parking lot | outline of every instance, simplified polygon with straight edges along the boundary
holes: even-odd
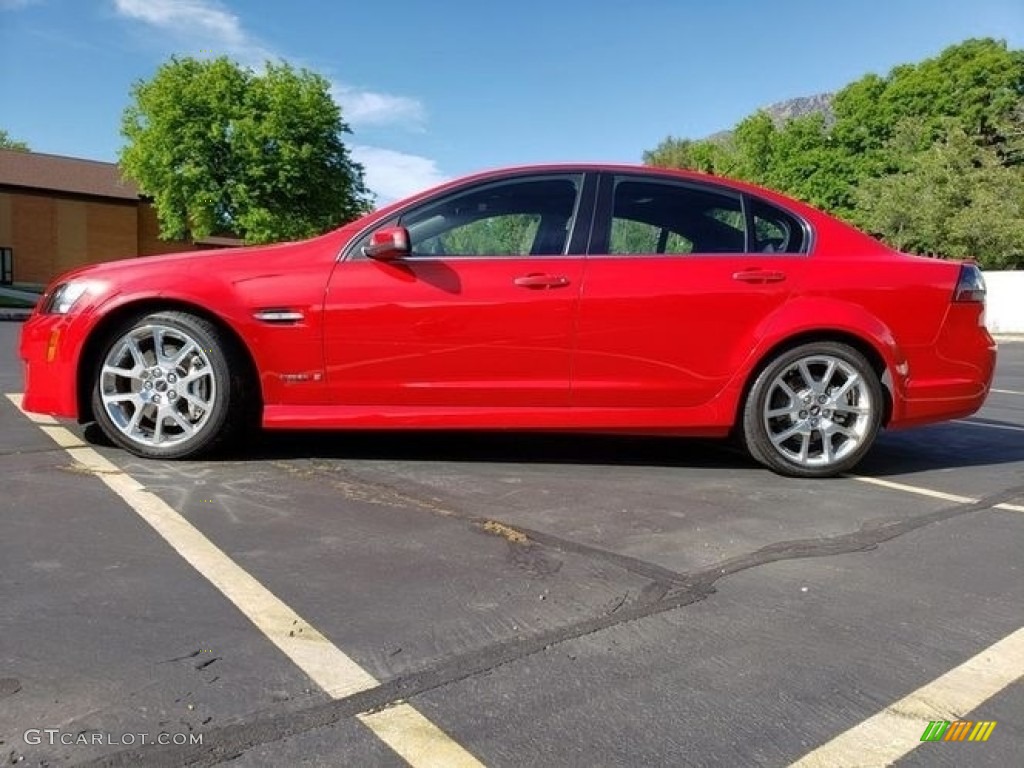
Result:
[[[780,478],[719,442],[584,436],[491,434],[275,434],[232,455],[208,462],[147,462],[95,442],[91,430],[30,419],[16,407],[22,379],[15,353],[19,323],[0,323],[0,742],[0,758],[22,765],[351,765],[624,766],[651,765],[902,765],[1020,765],[1024,727],[1024,342],[1002,342],[994,392],[982,412],[959,422],[885,435],[854,476],[821,482]],[[932,720],[997,722],[987,742],[921,742],[921,735]]]

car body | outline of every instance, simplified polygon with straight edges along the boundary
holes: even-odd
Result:
[[[173,458],[200,455],[252,419],[268,429],[483,429],[564,430],[743,438],[754,457],[785,475],[824,476],[846,471],[864,456],[880,427],[897,428],[968,416],[982,406],[994,372],[996,345],[984,326],[984,281],[974,264],[906,255],[807,205],[753,185],[689,172],[616,165],[549,165],[504,169],[462,178],[376,211],[335,231],[298,243],[130,259],[81,268],[55,280],[24,327],[20,350],[26,365],[25,409],[81,421],[96,420],[113,441],[142,456]]]

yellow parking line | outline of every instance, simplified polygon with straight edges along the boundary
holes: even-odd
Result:
[[[967,504],[976,503],[977,499],[966,497],[925,488],[871,477],[856,475],[847,476],[858,481],[890,489],[957,503]]]
[[[57,443],[61,447],[66,449],[85,447],[87,445],[77,438],[73,433],[61,426],[53,426],[46,424],[39,424],[41,430]]]
[[[792,764],[792,768],[829,768],[887,766],[906,755],[921,744],[921,736],[929,722],[935,720],[959,720],[991,698],[1024,676],[1024,627],[989,647],[960,665],[894,703],[814,750]]]
[[[14,404],[16,408],[32,422],[38,424],[56,425],[60,423],[53,417],[40,414],[30,413],[23,410],[22,405],[23,395],[19,393],[11,393],[6,395],[9,400]]]
[[[155,530],[170,546],[229,600],[285,655],[333,699],[341,698],[378,686],[378,681],[228,556],[180,514],[124,471],[84,444],[70,431],[34,415],[22,412],[38,425],[80,465],[100,480]],[[439,766],[483,766],[474,757],[407,703],[359,718],[381,739],[415,768]],[[8,398],[20,409],[21,396],[8,394]]]
[[[846,475],[851,479],[885,488],[962,504],[975,504],[981,499],[961,496],[918,486],[910,485],[871,477],[855,475]],[[991,506],[995,509],[1017,512],[1024,512],[1024,506],[1007,503],[998,503]]]
[[[998,424],[982,422],[968,419],[958,419],[951,422],[952,423],[964,424],[975,427],[980,427],[1007,431],[1024,432],[1024,426],[1011,425],[1007,424]]]
[[[439,768],[475,768],[481,765],[477,760],[413,707],[405,703],[401,703],[374,713],[358,715],[358,719],[412,766],[429,766]]]

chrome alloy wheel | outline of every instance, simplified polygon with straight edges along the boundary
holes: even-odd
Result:
[[[113,344],[100,369],[99,394],[105,413],[120,432],[131,441],[142,446],[161,448],[183,443],[199,435],[210,418],[217,393],[217,378],[207,352],[197,340],[181,329],[164,324],[147,324],[132,329]]]
[[[772,445],[779,454],[791,462],[806,467],[825,467],[842,461],[852,453],[871,435],[875,404],[869,386],[855,367],[842,359],[831,355],[815,355],[797,359],[778,373],[769,385],[762,412],[764,428]]]

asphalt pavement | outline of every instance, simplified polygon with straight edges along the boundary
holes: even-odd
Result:
[[[780,478],[720,442],[560,435],[401,433],[266,434],[239,453],[205,462],[142,461],[96,440],[95,430],[30,421],[12,398],[0,396],[0,757],[21,765],[365,765],[609,766],[868,765],[885,753],[902,765],[1018,765],[1024,738],[1024,343],[1001,344],[995,390],[979,415],[957,422],[884,435],[854,476],[815,482]],[[919,741],[933,720],[997,723],[986,742]],[[0,394],[18,394],[23,385],[15,351],[19,323],[0,323]]]

